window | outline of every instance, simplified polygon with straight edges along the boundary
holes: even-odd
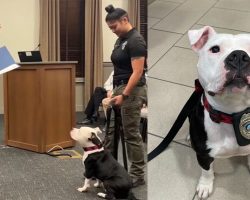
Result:
[[[84,54],[85,56],[84,47],[84,20],[84,7],[85,3],[84,0],[60,0],[60,45],[61,57],[61,61],[78,61],[76,68],[76,77],[84,77],[84,63],[85,59]]]

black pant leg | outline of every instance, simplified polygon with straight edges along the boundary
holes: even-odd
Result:
[[[87,118],[91,118],[92,114],[93,116],[94,110],[94,98],[95,98],[93,93],[90,99],[84,112],[87,116]]]
[[[92,95],[88,103],[84,113],[86,114],[88,118],[91,118],[94,113],[98,111],[99,106],[101,103],[103,99],[107,97],[107,92],[104,88],[100,87],[96,87],[93,94]]]
[[[94,106],[93,111],[94,113],[98,111],[100,105],[103,99],[107,97],[107,92],[104,88],[100,87],[96,87],[93,96],[94,94]]]

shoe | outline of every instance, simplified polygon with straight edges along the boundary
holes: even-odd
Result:
[[[132,186],[133,188],[143,185],[145,185],[145,181],[144,178],[136,178],[138,179],[133,179],[132,182]]]
[[[92,114],[92,118],[96,123],[99,116],[99,113],[98,112],[94,112],[93,116]]]
[[[97,122],[98,118],[94,116],[92,116],[91,120],[95,122]]]
[[[83,121],[79,122],[76,123],[80,124],[92,124],[93,122],[93,120],[88,118],[84,119]]]

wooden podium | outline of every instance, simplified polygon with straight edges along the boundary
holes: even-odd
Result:
[[[37,62],[33,63],[20,63],[21,67],[5,74],[4,75],[4,108],[5,144],[10,146],[17,147],[37,152],[44,153],[56,145],[60,145],[62,147],[69,147],[74,145],[73,141],[70,137],[70,131],[75,125],[75,65],[77,62]]]

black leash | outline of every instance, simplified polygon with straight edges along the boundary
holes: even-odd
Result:
[[[50,156],[56,157],[61,156],[66,156],[71,157],[73,156],[68,153],[61,153],[57,154],[49,153],[45,153],[48,154]]]
[[[55,150],[58,152],[54,153],[56,152],[53,153],[54,148],[55,149],[58,149],[58,148],[62,150],[60,151],[65,151],[61,146],[57,145],[51,148],[51,149],[46,152],[46,154],[47,154],[54,157],[63,156],[67,156],[72,157],[72,155],[70,153],[62,152],[59,153],[58,150]]]
[[[174,138],[175,137],[187,118],[191,111],[200,99],[203,92],[203,89],[200,84],[197,78],[195,81],[195,90],[190,97],[182,109],[173,125],[168,133],[161,143],[153,150],[148,154],[148,162],[155,158],[156,157],[166,149],[170,143]]]

